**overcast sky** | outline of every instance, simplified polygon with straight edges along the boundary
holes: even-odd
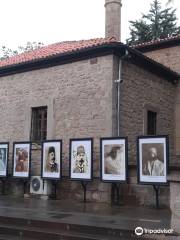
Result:
[[[90,39],[88,38],[104,37],[104,23],[105,19],[104,4],[104,0],[0,0],[0,46],[4,45],[11,48],[17,48],[17,46],[23,45],[28,41],[40,41],[46,44],[63,41],[71,40]],[[122,0],[123,5],[122,8],[122,42],[128,37],[129,27],[128,21],[138,19],[141,17],[141,13],[145,13],[149,10],[150,4],[153,0]],[[180,0],[174,0],[174,4],[169,5],[177,8],[177,17],[180,16]],[[162,4],[168,0],[161,0]]]

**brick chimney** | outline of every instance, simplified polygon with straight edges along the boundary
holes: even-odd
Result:
[[[119,42],[121,39],[121,4],[121,0],[105,0],[105,37],[115,37]]]

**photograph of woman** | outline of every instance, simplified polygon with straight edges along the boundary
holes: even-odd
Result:
[[[124,138],[101,138],[101,176],[102,180],[107,181],[125,181],[126,179],[126,171],[127,157],[126,150],[127,146],[126,139]]]
[[[105,158],[105,168],[104,170],[105,174],[112,174],[119,175],[123,174],[124,169],[123,152],[123,145],[106,145],[104,146]]]

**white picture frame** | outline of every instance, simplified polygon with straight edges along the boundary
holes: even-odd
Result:
[[[30,173],[31,155],[31,143],[29,142],[14,142],[13,145],[13,177],[20,178],[28,178],[30,177]]]
[[[47,140],[42,142],[41,162],[41,177],[44,179],[57,179],[57,180],[61,179],[62,175],[62,140]]]
[[[70,179],[72,180],[87,181],[91,181],[93,177],[93,139],[91,138],[85,138],[81,139],[70,139],[70,163],[69,167],[70,175]]]
[[[9,151],[9,143],[7,142],[0,142],[0,177],[7,177],[8,171],[8,167]]]
[[[137,164],[138,170],[138,182],[144,184],[152,184],[154,185],[167,184],[167,176],[169,159],[168,152],[168,137],[166,136],[151,136],[153,137],[145,136],[141,136],[139,137],[138,138],[138,145],[137,149],[138,155],[138,160]]]

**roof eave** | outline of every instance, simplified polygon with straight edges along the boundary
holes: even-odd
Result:
[[[144,53],[145,52],[156,50],[172,47],[180,46],[180,38],[176,39],[174,39],[163,41],[152,43],[145,43],[141,45],[134,46],[134,50],[135,49]]]
[[[149,71],[153,73],[154,72],[156,72],[157,75],[166,79],[170,81],[175,84],[180,80],[180,75],[176,72],[173,71],[169,68],[158,62],[157,62],[143,54],[137,50],[129,47],[127,45],[127,48],[131,54],[132,57],[131,57],[130,61],[135,64],[138,65],[142,65]]]
[[[104,44],[99,46],[95,46],[87,48],[76,50],[77,51],[67,52],[63,53],[49,56],[45,58],[42,58],[36,59],[26,62],[19,63],[17,64],[0,67],[0,77],[28,71],[37,70],[42,68],[46,68],[59,65],[71,63],[77,61],[85,60],[85,59],[112,54],[114,53],[114,48],[112,47],[118,44],[116,43],[111,43],[109,44]],[[124,47],[122,43],[120,46],[119,44],[119,49],[121,49]]]
[[[132,55],[130,61],[137,65],[138,64],[145,67],[148,70],[157,74],[174,83],[175,81],[179,80],[180,76],[176,73],[164,66],[156,62],[145,56],[140,52],[127,46],[127,45],[117,42],[110,42],[112,43],[107,43],[100,45],[94,46],[87,48],[77,50],[72,52],[68,52],[54,55],[44,58],[33,60],[26,62],[8,66],[4,67],[0,67],[0,77],[3,76],[15,74],[23,72],[35,70],[43,68],[46,68],[59,65],[66,64],[91,58],[95,57],[108,55],[113,54],[117,55],[120,57],[124,55],[126,50]]]

